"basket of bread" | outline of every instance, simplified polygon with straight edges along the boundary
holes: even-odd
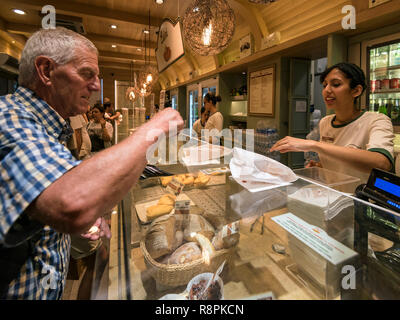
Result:
[[[233,251],[239,240],[238,222],[233,223],[223,226],[218,230],[203,216],[199,214],[175,214],[162,215],[154,220],[153,220],[144,238],[140,244],[144,259],[152,277],[160,284],[165,286],[174,287],[187,284],[192,278],[198,274],[206,272],[215,272],[224,260],[228,260],[232,255]]]

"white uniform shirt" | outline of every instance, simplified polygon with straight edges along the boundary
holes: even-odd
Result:
[[[70,124],[72,128],[72,129],[76,130],[77,129],[81,129],[82,137],[82,144],[79,156],[82,158],[89,155],[91,150],[91,141],[86,128],[87,123],[83,115],[75,115],[77,116],[70,117]]]
[[[320,141],[336,145],[349,147],[381,153],[387,157],[394,167],[394,161],[393,142],[394,136],[392,122],[386,115],[372,112],[364,112],[357,118],[348,124],[342,125],[334,125],[332,121],[336,118],[334,114],[325,117],[319,122],[320,134]],[[352,176],[360,178],[362,183],[366,183],[370,174],[348,167],[342,163],[328,157],[320,153],[319,157],[324,168]]]

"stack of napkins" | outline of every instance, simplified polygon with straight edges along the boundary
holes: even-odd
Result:
[[[235,147],[233,150],[233,157],[230,162],[230,168],[233,178],[244,187],[251,192],[257,192],[283,186],[288,185],[298,179],[292,170],[279,162],[265,156],[259,154]]]
[[[330,236],[336,240],[351,248],[353,241],[353,227],[354,221],[353,200],[344,195],[329,189],[313,185],[308,185],[287,196],[287,203],[288,211],[310,224],[318,227],[323,230]],[[324,290],[331,298],[340,293],[341,266],[335,266],[301,241],[290,234],[288,236],[289,247],[294,261],[300,270],[310,278],[317,282],[318,286]]]

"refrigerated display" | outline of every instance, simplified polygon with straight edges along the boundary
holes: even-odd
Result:
[[[199,111],[198,94],[198,90],[189,90],[188,97],[189,95],[189,111],[190,109],[189,116],[189,125],[190,131],[193,127],[193,125],[195,121],[199,118]]]
[[[400,41],[398,40],[387,43],[376,45],[368,48],[368,64],[367,68],[369,77],[369,87],[367,93],[367,103],[369,107],[369,111],[379,112],[385,114],[392,119],[394,125],[400,125]]]

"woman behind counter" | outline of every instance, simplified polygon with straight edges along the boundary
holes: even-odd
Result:
[[[202,107],[201,110],[201,114],[200,119],[196,120],[193,125],[193,129],[195,133],[196,133],[198,137],[201,137],[201,130],[204,129],[208,118],[208,113],[205,108],[206,107]]]
[[[87,130],[91,141],[92,147],[91,152],[98,152],[106,148],[111,146],[111,142],[113,133],[113,128],[111,124],[104,119],[104,109],[100,105],[96,104],[92,109],[91,115],[92,119],[87,126]]]
[[[205,110],[209,115],[204,129],[209,130],[209,143],[219,144],[220,136],[221,136],[221,132],[223,128],[223,116],[217,109],[217,103],[221,101],[221,97],[216,95],[212,92],[208,92],[204,98],[204,106]],[[215,139],[212,138],[215,137]]]
[[[372,168],[378,168],[388,171],[394,169],[393,150],[393,127],[390,119],[385,115],[372,112],[363,112],[358,108],[357,101],[366,88],[364,72],[356,65],[349,63],[339,63],[327,69],[321,76],[320,80],[323,85],[322,94],[327,108],[333,109],[336,113],[325,117],[319,122],[320,136],[320,141],[306,140],[288,136],[280,140],[272,147],[270,151],[279,151],[283,153],[292,151],[297,152],[318,152],[320,163],[312,161],[307,166],[318,166],[360,178],[363,184],[367,181]]]

